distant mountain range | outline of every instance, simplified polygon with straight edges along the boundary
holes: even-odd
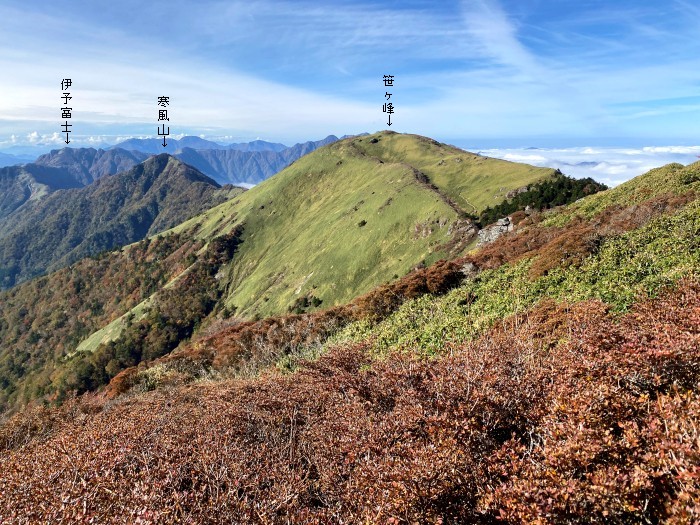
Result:
[[[168,152],[199,170],[221,184],[241,184],[252,185],[257,184],[273,175],[308,153],[339,140],[336,136],[331,135],[321,140],[304,142],[288,147],[282,144],[257,140],[252,142],[222,145],[196,137],[185,137],[179,140],[168,140],[166,148],[156,139],[130,139],[114,146],[111,150],[123,149],[142,153],[153,154]]]
[[[331,135],[321,140],[300,143],[290,147],[277,143],[272,143],[259,140],[247,143],[232,144],[225,146],[196,137],[185,137],[179,140],[170,140],[166,149],[155,139],[130,139],[108,149],[82,148],[62,148],[42,155],[21,167],[17,165],[0,172],[0,190],[4,190],[0,200],[0,217],[5,209],[14,209],[34,195],[47,193],[54,190],[85,186],[104,176],[127,170],[154,154],[169,153],[196,168],[222,185],[227,184],[250,186],[260,183],[310,152],[339,140],[336,136]],[[7,162],[21,158],[13,155],[5,155]]]
[[[221,144],[194,136],[186,136],[181,139],[168,139],[164,147],[162,139],[153,138],[143,139],[131,138],[107,149],[122,149],[152,154],[167,153],[174,154],[186,148],[198,150],[232,150],[244,152],[281,152],[285,150],[300,147],[302,143],[289,147],[280,143],[273,143],[261,140],[244,143]],[[336,136],[331,135],[322,140],[315,142],[324,145],[337,140]],[[313,144],[314,142],[306,142],[305,144]]]
[[[258,145],[251,143],[249,150],[239,149],[203,149],[185,148],[175,153],[176,157],[191,165],[220,183],[241,184],[255,185],[261,182],[285,168],[303,156],[321,147],[333,143],[339,139],[332,135],[321,140],[305,142],[277,151],[270,149],[256,149],[275,145],[258,141]]]
[[[12,166],[15,165],[33,161],[35,157],[28,155],[16,155],[0,152],[0,167]]]
[[[227,146],[226,149],[236,150],[245,152],[252,151],[272,151],[281,152],[289,147],[280,143],[273,143],[260,140],[256,140],[246,143],[233,143]]]
[[[234,143],[225,145],[194,136],[187,136],[180,139],[168,139],[165,147],[161,139],[140,139],[132,138],[117,144],[110,149],[120,148],[122,149],[138,151],[145,153],[155,154],[165,152],[174,153],[185,148],[201,150],[234,150],[247,152],[260,151],[266,151],[281,152],[289,147],[280,143],[273,143],[261,140],[257,140],[245,143]]]
[[[133,138],[119,143],[108,149],[122,149],[150,154],[170,153],[174,153],[186,147],[197,149],[224,149],[227,147],[220,144],[194,136],[187,136],[180,139],[167,139],[167,144],[164,148],[162,139],[151,138],[147,139],[141,139]]]
[[[228,186],[222,189],[215,181],[167,154],[161,154],[116,175],[98,178],[89,185],[80,188],[75,178],[65,177],[66,170],[29,164],[29,172],[23,167],[3,168],[12,172],[4,179],[0,170],[0,184],[6,179],[15,182],[4,186],[12,190],[10,199],[4,195],[0,203],[0,281],[0,287],[9,287],[45,272],[63,267],[82,258],[134,242],[175,225],[234,196],[242,191]],[[105,160],[112,154],[99,149],[97,156]],[[63,150],[52,158],[73,155]],[[26,199],[27,188],[36,191]],[[115,165],[111,162],[106,162],[105,169]],[[121,158],[123,149],[112,160]],[[88,172],[99,176],[99,171]],[[24,202],[19,206],[24,191]],[[50,184],[42,184],[51,178]],[[61,188],[55,183],[60,180]]]

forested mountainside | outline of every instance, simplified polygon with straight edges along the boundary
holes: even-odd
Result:
[[[38,157],[34,162],[0,168],[0,220],[9,216],[28,203],[37,201],[57,190],[83,187],[106,175],[112,175],[129,169],[148,157],[144,154],[117,149],[107,151],[90,148],[63,148]]]
[[[36,276],[71,264],[85,257],[135,242],[155,233],[169,228],[241,192],[230,187],[223,189],[214,181],[166,154],[153,157],[125,172],[109,177],[104,177],[84,187],[52,192],[25,204],[0,220],[0,287],[7,288]]]
[[[4,219],[15,212],[27,203],[38,200],[52,192],[60,189],[79,188],[81,184],[63,170],[38,165],[28,164],[29,165],[12,166],[0,168],[0,220]]]

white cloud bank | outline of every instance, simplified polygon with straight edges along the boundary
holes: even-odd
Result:
[[[525,163],[537,166],[557,168],[567,175],[578,178],[590,177],[611,186],[615,186],[654,168],[675,162],[683,164],[689,164],[700,160],[700,146],[655,146],[639,148],[585,147],[558,149],[541,149],[537,148],[517,149],[491,149],[481,150],[479,154],[511,161]]]

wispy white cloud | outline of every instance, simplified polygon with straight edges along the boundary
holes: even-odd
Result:
[[[412,2],[398,7],[396,2],[339,1],[331,3],[267,0],[253,2],[204,0],[194,5],[183,0],[97,4],[79,0],[66,6],[43,1],[20,5],[18,0],[9,0],[0,7],[0,18],[6,22],[0,35],[0,91],[0,143],[36,130],[49,135],[59,128],[59,80],[65,76],[74,77],[75,136],[144,135],[155,132],[155,97],[163,93],[172,97],[171,127],[174,133],[236,136],[239,141],[261,135],[286,143],[327,135],[373,131],[387,127],[381,111],[381,74],[397,73],[395,130],[442,137],[650,136],[679,137],[696,135],[700,108],[694,103],[656,104],[652,101],[697,95],[700,48],[691,24],[682,17],[671,23],[659,15],[667,12],[698,20],[694,6],[685,0],[662,6],[625,0],[597,10],[584,3],[565,9],[552,0],[522,3],[499,0],[467,0],[451,3]]]
[[[545,72],[545,68],[542,67],[536,58],[520,41],[517,36],[517,28],[514,21],[510,19],[498,2],[494,0],[472,0],[463,2],[465,24],[469,34],[473,39],[477,48],[482,54],[495,60],[501,64],[511,67],[531,76]]]
[[[247,134],[259,134],[275,128],[281,137],[295,136],[299,127],[314,135],[322,135],[330,129],[337,132],[364,131],[366,124],[377,111],[372,105],[292,87],[225,70],[204,68],[187,60],[169,60],[157,65],[116,65],[108,60],[76,62],[69,68],[54,62],[47,57],[31,63],[11,62],[0,56],[0,69],[19,77],[32,68],[42,70],[42,78],[31,86],[11,85],[6,88],[0,101],[0,125],[8,131],[17,131],[17,122],[24,121],[26,126],[39,122],[60,129],[60,78],[72,77],[73,130],[78,133],[95,125],[110,125],[115,128],[125,125],[140,125],[143,131],[151,127],[155,133],[157,112],[156,98],[160,95],[171,96],[171,129],[191,133],[203,126],[224,131],[240,131]]]

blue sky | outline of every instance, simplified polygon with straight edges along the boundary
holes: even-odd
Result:
[[[129,136],[156,136],[157,96],[170,95],[171,134],[202,135],[225,143],[262,138],[287,143],[338,135],[385,129],[383,74],[395,74],[393,130],[420,134],[462,145],[491,146],[576,146],[625,143],[645,145],[700,144],[700,3],[696,0],[637,1],[559,0],[510,0],[326,2],[274,1],[78,1],[62,2],[5,0],[0,7],[0,95],[0,149],[23,144],[60,144],[60,79],[72,78],[73,145],[112,143]]]

